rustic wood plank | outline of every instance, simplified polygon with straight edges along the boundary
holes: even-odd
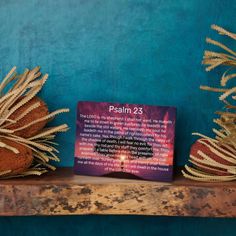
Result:
[[[120,214],[143,215],[187,216],[212,217],[236,217],[236,182],[222,183],[199,183],[187,180],[179,176],[171,183],[150,182],[146,181],[82,176],[73,175],[72,168],[60,168],[56,171],[41,177],[28,177],[24,179],[4,180],[0,180],[0,215],[5,216],[28,215],[70,215],[75,214],[79,215],[88,214]]]

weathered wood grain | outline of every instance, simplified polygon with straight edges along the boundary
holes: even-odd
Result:
[[[136,180],[130,180],[96,177],[74,176],[71,168],[59,168],[56,172],[40,177],[10,180],[0,180],[0,216],[30,215],[60,215],[83,214],[120,214],[143,215],[189,216],[210,217],[236,217],[236,182],[226,183],[201,183],[193,182],[178,176],[174,182],[170,183],[151,182]]]

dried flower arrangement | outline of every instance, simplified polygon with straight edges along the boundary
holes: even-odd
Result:
[[[55,147],[56,144],[53,140],[57,132],[63,132],[68,130],[68,126],[65,124],[54,127],[46,127],[44,126],[58,114],[68,112],[68,109],[60,109],[53,112],[49,113],[47,106],[40,98],[36,96],[42,88],[48,77],[48,74],[42,75],[38,66],[31,70],[27,69],[26,68],[23,74],[16,74],[16,67],[13,67],[0,84],[0,178],[4,178],[21,177],[31,175],[40,175],[50,170],[55,170],[55,167],[48,162],[52,161],[60,161],[57,155],[58,151]]]
[[[191,166],[185,165],[185,170],[181,171],[185,177],[193,180],[210,182],[211,181],[215,182],[236,180],[236,112],[235,114],[236,105],[232,105],[232,101],[236,100],[236,87],[228,88],[228,83],[231,79],[236,78],[236,74],[234,71],[236,68],[236,52],[232,50],[220,42],[207,38],[206,42],[223,49],[223,52],[205,51],[202,64],[207,65],[206,70],[207,72],[221,65],[229,67],[222,76],[220,82],[220,87],[216,88],[205,86],[199,87],[204,90],[220,93],[219,100],[224,103],[225,110],[216,112],[219,116],[219,118],[212,120],[220,127],[217,129],[212,129],[216,136],[212,138],[206,136],[198,133],[193,134],[201,137],[193,145],[190,152],[190,160]],[[211,28],[219,33],[219,34],[228,36],[232,39],[236,40],[236,34],[230,32],[216,25],[212,25]]]

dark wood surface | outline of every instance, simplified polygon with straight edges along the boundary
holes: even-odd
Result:
[[[181,175],[177,175],[174,181],[170,183],[154,182],[147,181],[83,176],[74,175],[71,168],[59,168],[55,171],[40,177],[29,177],[20,179],[0,180],[0,215],[5,216],[28,215],[70,215],[75,214],[79,215],[88,214],[119,214],[142,215],[188,216],[211,217],[236,217],[236,182],[218,183],[200,183],[184,179]]]

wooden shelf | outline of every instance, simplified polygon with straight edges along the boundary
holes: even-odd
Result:
[[[39,177],[28,177],[23,179],[5,180],[0,180],[0,215],[5,216],[28,215],[71,215],[75,214],[79,215],[88,214],[118,214],[141,215],[189,216],[210,217],[236,217],[236,182],[222,183],[200,183],[187,180],[180,176],[171,183],[152,182],[146,181],[83,176],[73,175],[72,168],[59,168],[58,170],[49,174]]]

